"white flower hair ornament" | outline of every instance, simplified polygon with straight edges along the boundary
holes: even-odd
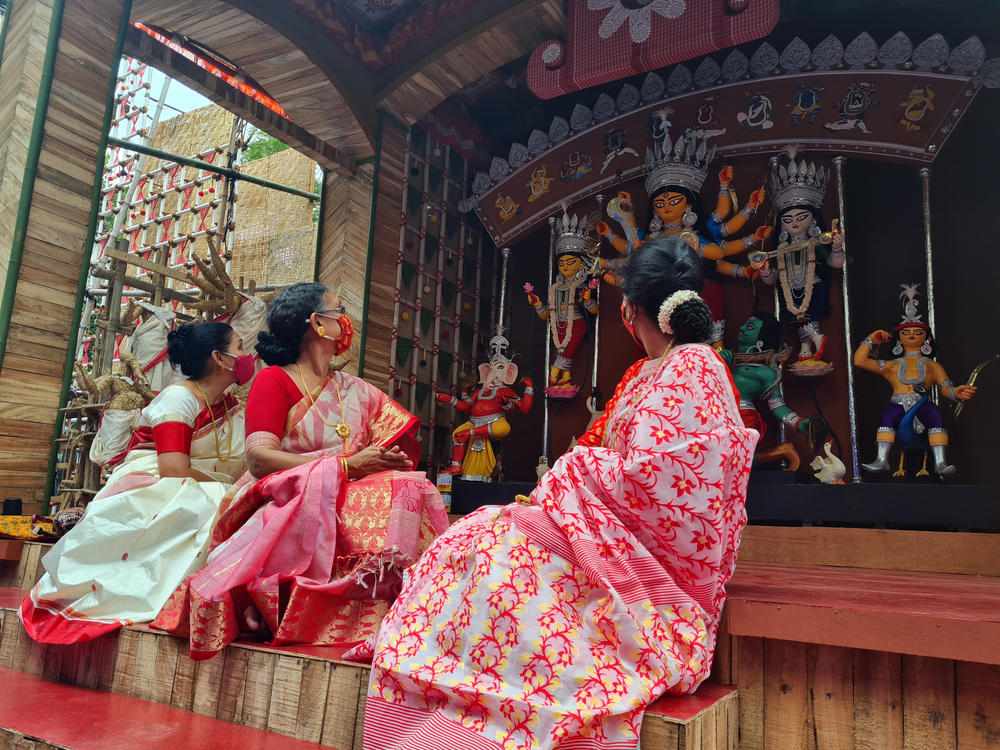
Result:
[[[692,290],[680,290],[669,296],[661,305],[658,314],[658,324],[661,331],[671,336],[674,332],[670,324],[671,318],[676,308],[683,303],[693,299],[699,299],[700,295],[696,292]]]

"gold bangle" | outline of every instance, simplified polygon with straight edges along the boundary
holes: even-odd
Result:
[[[340,459],[341,464],[343,468],[346,479],[350,480],[349,470],[347,458],[342,456]]]

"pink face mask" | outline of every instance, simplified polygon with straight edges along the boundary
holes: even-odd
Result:
[[[249,354],[238,355],[234,355],[228,352],[221,352],[219,353],[235,359],[234,365],[231,369],[236,380],[237,385],[243,385],[249,382],[253,377],[255,373],[255,362],[253,356]]]

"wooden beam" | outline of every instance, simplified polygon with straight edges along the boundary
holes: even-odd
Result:
[[[322,167],[344,175],[353,175],[356,169],[354,160],[331,145],[321,140],[296,124],[265,107],[201,68],[186,58],[134,28],[130,28],[126,34],[125,54],[140,60],[166,72],[227,110],[249,122],[300,152],[313,158]]]

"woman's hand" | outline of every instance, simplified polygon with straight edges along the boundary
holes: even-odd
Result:
[[[401,450],[397,444],[389,448],[377,446],[370,446],[347,458],[348,475],[352,479],[359,479],[375,473],[392,470],[407,471],[413,469],[413,464]]]

